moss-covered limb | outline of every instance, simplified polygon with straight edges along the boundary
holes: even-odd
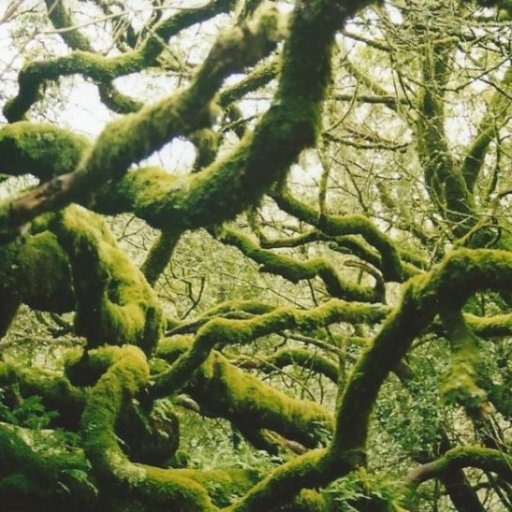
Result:
[[[258,233],[260,244],[263,249],[282,248],[292,248],[301,246],[305,244],[321,241],[328,242],[331,249],[339,252],[352,254],[375,267],[382,270],[382,260],[380,254],[370,246],[362,241],[357,235],[352,235],[330,236],[316,229],[312,229],[302,234],[293,237],[272,239],[268,239]],[[427,268],[428,264],[421,256],[402,248],[398,248],[398,252],[402,262],[402,272],[404,278],[409,278]]]
[[[247,425],[242,425],[238,424],[236,427],[237,431],[242,435],[245,440],[258,450],[262,450],[271,455],[277,455],[284,450],[288,450],[296,454],[304,454],[309,450],[304,445],[294,440],[291,440],[284,437],[276,432],[265,429],[261,429],[247,428]]]
[[[69,354],[66,363],[66,377],[54,378],[47,385],[37,373],[30,373],[32,388],[32,394],[41,395],[44,403],[57,410],[60,416],[58,425],[63,424],[60,420],[69,419],[65,427],[75,430],[80,420],[88,392],[82,388],[94,386],[108,369],[112,362],[119,354],[119,347],[111,347],[87,352],[86,358],[79,352]],[[179,435],[179,421],[171,409],[156,414],[152,408],[143,408],[137,401],[127,400],[123,407],[116,422],[116,433],[123,443],[123,448],[132,461],[161,466],[167,465],[178,447]],[[20,388],[23,394],[27,388],[23,371]],[[75,400],[74,409],[65,405],[74,399],[77,393],[79,400]],[[80,387],[71,386],[70,381]],[[67,390],[71,387],[72,393]]]
[[[289,37],[285,45],[279,88],[273,105],[262,118],[253,134],[245,137],[234,151],[218,160],[207,169],[190,178],[172,183],[161,173],[160,185],[152,190],[150,202],[147,195],[139,200],[138,187],[133,185],[140,172],[129,174],[121,185],[121,197],[114,191],[109,196],[111,208],[132,210],[155,227],[180,226],[185,230],[207,225],[214,225],[231,218],[259,200],[272,184],[282,179],[301,151],[315,143],[320,121],[321,104],[330,75],[330,58],[334,33],[348,17],[368,2],[354,2],[345,7],[333,1],[328,5],[320,2],[300,8],[292,18]],[[157,174],[152,169],[153,179]]]
[[[223,89],[219,94],[218,102],[221,107],[225,108],[231,103],[267,84],[272,80],[277,78],[281,63],[281,58],[274,57],[269,60],[256,66],[246,77],[238,82]]]
[[[75,326],[78,333],[86,337],[89,348],[104,344],[121,345],[127,343],[140,346],[147,352],[151,351],[160,337],[162,325],[162,310],[155,293],[139,271],[117,245],[106,224],[96,215],[80,207],[70,206],[62,212],[55,224],[54,229],[61,244],[65,249],[70,262],[75,294],[76,309]]]
[[[335,512],[338,510],[339,504],[332,500],[327,496],[315,490],[308,490],[310,489],[301,491],[291,504],[285,506],[279,509],[279,512]]]
[[[74,299],[68,260],[65,252],[53,234],[47,231],[43,231],[35,234],[28,234],[22,238],[0,247],[0,295],[2,299],[0,303],[0,334],[4,335],[20,304],[24,303],[35,309],[57,312],[72,311],[74,306]]]
[[[512,479],[512,458],[508,455],[500,451],[476,446],[464,446],[451,449],[438,459],[432,462],[422,465],[411,472],[407,477],[405,493],[405,503],[409,502],[413,496],[418,486],[425,481],[435,478],[439,478],[444,474],[456,469],[470,468],[476,468],[490,472],[495,473],[509,483]]]
[[[229,108],[230,104],[240,99],[245,95],[261,87],[276,78],[279,70],[280,61],[277,57],[255,67],[245,78],[234,84],[227,87],[220,92],[217,99],[218,105],[224,109]],[[144,103],[119,92],[111,82],[98,83],[100,97],[103,103],[114,112],[121,114],[135,113],[144,107]]]
[[[230,320],[221,318],[213,319],[200,328],[190,349],[173,363],[169,370],[158,376],[153,386],[153,393],[157,396],[166,396],[179,390],[190,379],[192,374],[208,357],[212,349],[217,345],[243,344],[251,342],[259,337],[292,328],[302,330],[309,330],[336,322],[343,322],[366,321],[372,323],[383,319],[387,314],[389,310],[383,306],[358,303],[350,303],[337,299],[333,299],[324,304],[309,310],[300,310],[289,307],[278,308],[270,313],[260,315],[252,319],[242,320]]]
[[[501,124],[505,121],[510,108],[510,98],[502,92],[510,91],[512,82],[512,68],[509,68],[503,77],[488,106],[486,114],[481,121],[477,129],[476,136],[469,148],[462,164],[462,174],[465,180],[468,190],[472,192],[483,165],[486,154],[490,144],[495,137]]]
[[[292,18],[290,36],[285,45],[280,83],[275,103],[263,117],[253,135],[248,135],[233,152],[193,177],[172,183],[165,178],[148,194],[139,195],[137,186],[133,187],[133,179],[122,185],[121,197],[114,193],[110,198],[109,204],[101,205],[110,211],[133,211],[154,226],[162,228],[169,225],[186,229],[215,224],[233,217],[248,206],[255,203],[272,184],[281,179],[302,150],[315,142],[320,116],[321,103],[330,74],[330,54],[335,31],[351,15],[368,2],[357,2],[345,7],[333,2],[327,6],[321,2],[299,9]],[[133,118],[128,123],[132,128],[120,130],[124,144],[115,144],[120,139],[117,124],[108,129],[103,139],[104,143],[96,147],[96,156],[128,151],[128,160],[134,160],[132,147],[139,148],[142,141],[145,148],[156,149],[158,145],[153,136],[142,137]],[[73,193],[83,189],[84,185],[80,180],[70,180],[72,185],[65,183],[65,190],[55,197],[46,190],[37,191],[37,207],[31,206],[30,213],[26,212],[26,205],[30,198],[13,205],[9,214],[2,217],[9,218],[11,226],[21,224],[36,214],[72,198]],[[98,158],[91,156],[92,171],[84,173],[89,187],[94,188],[101,182],[105,182],[114,171],[109,158]],[[155,124],[169,126],[170,111],[161,104],[162,116],[154,115]],[[200,128],[198,108],[194,112],[193,130]],[[189,101],[197,107],[197,96]],[[118,169],[123,167],[122,162],[116,161]],[[180,108],[185,106],[186,101],[180,101]],[[102,165],[92,165],[95,160]],[[129,135],[136,132],[135,138]],[[168,129],[166,139],[170,137]],[[181,133],[186,133],[182,126]]]
[[[385,322],[381,329],[355,366],[343,395],[340,400],[334,442],[334,451],[350,449],[365,450],[368,420],[379,389],[391,369],[395,367],[408,350],[414,338],[429,325],[438,312],[443,300],[449,300],[453,308],[461,308],[470,296],[477,291],[484,289],[507,290],[512,284],[512,257],[508,251],[478,249],[455,251],[427,274],[412,278],[406,286],[402,300]]]
[[[149,510],[157,510],[161,506],[173,507],[173,510],[184,512],[214,511],[215,509],[203,486],[183,476],[174,474],[171,470],[161,470],[157,468],[131,463],[121,449],[115,430],[116,423],[127,401],[137,395],[149,381],[149,371],[145,356],[138,348],[131,346],[123,346],[117,350],[109,349],[107,354],[111,355],[110,367],[99,380],[89,395],[82,418],[82,432],[85,452],[99,481],[100,487],[106,486],[110,491],[113,484],[119,486],[122,491],[136,497],[145,497],[152,506]]]
[[[157,240],[150,249],[142,266],[141,265],[141,270],[149,284],[153,286],[167,266],[181,235],[175,233],[171,228],[165,231],[162,231]]]
[[[203,325],[214,318],[220,318],[241,320],[253,318],[255,314],[241,310],[239,311],[227,311],[218,315],[211,315],[209,316],[205,315],[193,320],[181,322],[177,321],[169,320],[167,324],[168,328],[165,332],[166,336],[171,336],[195,333]],[[266,310],[255,313],[259,314],[273,310],[276,307],[268,307]]]
[[[102,83],[98,83],[98,93],[103,104],[113,112],[123,115],[137,112],[143,108],[145,104],[144,101],[139,100],[128,95],[122,93],[114,86],[112,82],[104,82]]]
[[[294,399],[238,369],[218,353],[214,353],[202,366],[196,374],[192,384],[187,390],[198,403],[203,404],[212,414],[228,419],[243,431],[256,428],[274,431],[288,439],[296,441],[307,447],[313,447],[325,440],[326,434],[333,429],[332,414],[322,406],[312,401]]]
[[[265,314],[275,309],[278,306],[256,300],[238,300],[229,300],[216,305],[205,312],[201,317],[210,319],[218,315],[222,315],[227,313],[242,312],[255,315]]]
[[[177,321],[169,321],[166,333],[167,336],[172,336],[178,334],[189,334],[197,331],[198,328],[214,318],[219,317],[227,318],[242,319],[256,315],[264,314],[276,309],[277,306],[254,300],[230,300],[222,303],[213,307],[194,320],[181,322]]]
[[[189,136],[189,140],[194,144],[196,151],[196,157],[192,168],[192,172],[198,172],[212,163],[217,156],[222,140],[222,135],[219,131],[215,131],[209,128],[205,128],[194,133]]]
[[[478,336],[482,338],[488,338],[506,336],[512,333],[512,313],[506,313],[482,317],[468,313],[463,315],[469,328]]]
[[[216,42],[194,78],[190,87],[150,106],[146,107],[136,114],[131,115],[109,125],[96,143],[87,161],[81,170],[90,186],[94,184],[97,178],[102,184],[109,178],[122,175],[131,163],[138,161],[162,146],[176,135],[187,135],[208,125],[210,121],[210,103],[225,78],[231,74],[258,60],[274,47],[280,37],[276,13],[267,12],[252,25],[234,29],[225,34]]]
[[[255,512],[260,510],[277,511],[282,506],[291,502],[301,489],[321,488],[338,477],[344,476],[354,469],[360,461],[350,453],[335,459],[327,449],[317,449],[295,458],[272,471],[270,475],[253,487],[246,495],[229,507],[225,508],[222,512]]]
[[[56,29],[65,29],[70,28],[74,25],[71,13],[67,8],[63,0],[45,0],[46,8],[47,6],[48,17]],[[75,28],[71,30],[65,30],[59,33],[62,38],[70,48],[80,50],[87,52],[94,52],[88,39]]]
[[[259,270],[279,275],[294,283],[307,279],[318,277],[322,279],[328,292],[331,296],[348,300],[371,302],[384,302],[384,290],[380,285],[379,279],[374,288],[365,287],[355,283],[351,283],[342,279],[332,265],[323,258],[318,257],[310,260],[302,261],[261,248],[256,242],[246,235],[226,228],[219,237],[222,242],[235,246],[245,255],[261,265]]]
[[[263,249],[288,248],[293,248],[300,247],[306,244],[321,241],[327,241],[332,239],[315,229],[309,230],[303,233],[293,236],[282,238],[269,239],[264,236],[262,232],[253,227],[253,229],[256,233],[260,244]]]
[[[395,367],[406,352],[415,337],[428,325],[435,315],[434,304],[424,307],[417,303],[416,296],[420,296],[422,285],[422,279],[417,277],[411,279],[404,291],[404,295],[401,303],[387,319],[371,345],[367,348],[354,367],[340,401],[337,412],[337,420],[333,448],[335,452],[342,453],[347,450],[359,450],[364,454],[366,447],[368,420],[380,387],[391,370]]]
[[[442,304],[440,308],[440,315],[451,345],[452,357],[451,366],[448,373],[443,380],[442,392],[447,400],[458,403],[463,406],[470,415],[477,415],[488,407],[487,396],[478,384],[479,344],[477,338],[466,324],[460,309],[451,307],[449,298],[441,298]]]
[[[187,135],[209,125],[211,118],[212,101],[223,80],[231,74],[258,60],[272,49],[281,37],[278,13],[266,10],[257,21],[249,26],[238,27],[219,38],[198,71],[189,87],[147,107],[136,113],[128,115],[107,125],[86,158],[84,158],[75,172],[58,177],[6,204],[0,211],[0,234],[5,237],[17,235],[17,229],[42,212],[65,205],[71,201],[88,202],[92,193],[102,184],[120,178],[132,163],[139,161],[161,147],[178,134]],[[183,229],[187,219],[181,201],[173,202],[176,198],[172,196],[165,199],[171,202],[173,208],[178,207],[180,222],[173,223],[171,219],[166,218],[166,212],[160,212],[158,216],[168,221],[157,227],[173,226]],[[161,183],[155,183],[151,190],[142,192],[143,207],[149,201],[152,206],[166,190]],[[178,190],[185,185],[187,195],[205,205],[200,190],[189,187],[187,180],[178,184]],[[208,181],[207,189],[216,191],[216,187],[209,180],[210,173],[199,173],[198,178],[202,185],[204,180]],[[208,209],[210,205],[206,205],[208,216],[220,206],[216,203],[216,208]],[[227,198],[230,192],[223,189],[221,196]],[[240,207],[230,196],[230,203]],[[116,200],[106,202],[114,206]],[[162,205],[156,204],[157,211]],[[202,216],[206,212],[201,208]],[[202,217],[201,224],[206,221]]]
[[[209,470],[177,469],[173,471],[177,475],[189,479],[205,487],[210,497],[216,506],[221,507],[227,506],[233,499],[233,496],[241,495],[245,492],[260,479],[260,475],[258,471],[253,469],[243,469],[234,468],[223,470]]]
[[[45,81],[57,79],[62,76],[77,74],[87,76],[99,82],[108,82],[118,77],[137,72],[152,64],[165,47],[162,41],[166,41],[174,35],[188,27],[206,20],[223,12],[228,12],[233,5],[233,0],[214,0],[200,8],[181,10],[173,16],[160,22],[142,45],[138,49],[110,58],[88,51],[77,50],[66,56],[30,63],[21,71],[18,78],[19,86],[19,91],[17,96],[6,103],[4,110],[5,117],[11,122],[21,120],[31,106],[37,101],[41,86]]]
[[[266,430],[255,428],[248,428],[244,425],[236,425],[236,427],[232,424],[237,440],[242,438],[257,450],[266,452],[270,455],[277,456],[282,448],[284,447],[282,443],[277,442],[274,438],[269,435],[270,432]],[[299,442],[295,444],[302,446]],[[281,435],[279,439],[284,439]],[[304,447],[304,453],[307,449]]]
[[[286,366],[295,365],[308,369],[314,372],[322,374],[335,383],[338,381],[338,366],[330,359],[320,354],[313,353],[309,350],[297,348],[283,348],[271,355],[263,358],[243,358],[233,362],[239,367],[246,369],[260,369],[267,372],[286,367]]]
[[[257,430],[268,429],[286,438],[310,447],[320,442],[328,431],[332,429],[332,415],[323,407],[310,401],[291,398],[257,378],[240,370],[219,353],[213,352],[195,371],[185,386],[187,393],[199,404],[201,413],[210,416],[227,418],[243,433],[253,433]],[[156,355],[170,362],[174,361],[191,348],[192,342],[191,338],[178,340],[167,338],[160,342]],[[162,396],[160,390],[151,387],[150,393],[152,397]],[[159,376],[154,378],[157,382]]]
[[[340,101],[354,101],[354,99],[362,103],[375,104],[381,104],[389,107],[396,111],[398,105],[408,105],[408,100],[404,98],[398,98],[393,95],[377,95],[357,94],[356,98],[351,94],[337,94],[333,95],[333,99]],[[388,144],[382,147],[394,148],[398,149],[407,147],[407,144],[394,146]],[[337,139],[328,134],[325,135],[330,139],[336,141]]]
[[[63,0],[45,0],[49,18],[53,25],[57,30],[64,29],[59,31],[62,38],[71,49],[90,53],[96,55],[101,58],[99,54],[94,52],[89,40],[75,27],[72,17]],[[144,102],[133,99],[119,91],[113,84],[111,80],[101,81],[96,80],[101,101],[114,112],[121,114],[135,112],[144,106]],[[101,2],[100,6],[106,11],[108,16],[113,14],[107,6],[108,2]],[[134,30],[129,24],[126,31],[124,35]],[[115,39],[116,44],[121,38],[121,34],[117,33]]]
[[[379,253],[370,246],[360,240],[360,238],[354,235],[337,236],[330,239],[329,247],[333,250],[344,253],[348,253],[354,255],[378,269],[382,270],[382,259]],[[401,266],[403,278],[406,279],[422,272],[427,267],[427,263],[421,259],[418,255],[413,254],[409,251],[398,248],[399,257],[402,261]],[[415,263],[407,262],[412,259]]]
[[[382,261],[381,267],[385,279],[402,281],[402,266],[397,248],[387,236],[375,227],[371,221],[365,216],[356,214],[340,216],[328,215],[322,215],[314,208],[296,199],[283,189],[279,193],[271,194],[279,207],[288,213],[314,226],[326,234],[334,237],[357,234],[362,236],[371,246],[375,247],[380,254]]]
[[[475,223],[474,199],[467,185],[461,170],[456,164],[450,152],[445,134],[444,101],[444,88],[449,79],[451,68],[451,61],[453,54],[453,44],[426,42],[423,63],[423,80],[424,84],[419,101],[421,113],[417,120],[416,127],[416,138],[420,160],[422,165],[426,184],[433,202],[441,213],[452,225],[452,231],[456,237],[463,236]],[[427,38],[432,37],[427,34]]]
[[[43,181],[74,170],[91,144],[85,137],[74,134],[67,130],[48,124],[34,124],[26,122],[19,122],[5,126],[0,129],[0,170],[2,174],[14,175],[31,174]]]

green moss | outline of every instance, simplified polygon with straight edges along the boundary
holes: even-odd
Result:
[[[350,235],[361,235],[367,243],[376,248],[380,254],[380,262],[375,260],[375,256],[370,255],[370,259],[381,269],[385,279],[401,281],[403,272],[399,252],[390,238],[379,230],[367,217],[357,214],[340,216],[322,214],[314,208],[298,200],[289,194],[287,190],[283,189],[271,195],[281,209],[316,227],[326,235],[334,237],[346,237]],[[354,242],[347,241],[354,249]],[[356,250],[361,253],[360,243]],[[364,250],[367,258],[368,251]]]
[[[374,302],[383,301],[381,290],[361,286],[355,283],[351,283],[343,280],[332,265],[323,258],[318,258],[302,261],[261,248],[256,242],[244,234],[230,230],[225,230],[220,239],[224,242],[235,246],[244,254],[259,263],[261,271],[280,275],[294,283],[304,280],[313,278],[318,276],[322,279],[330,295],[349,300]]]
[[[125,211],[132,211],[138,216],[155,226],[155,222],[152,222],[154,209],[158,210],[158,204],[165,200],[165,197],[173,187],[179,183],[178,178],[171,174],[167,173],[163,170],[155,167],[144,167],[127,173],[117,186],[115,190],[112,190],[108,187],[100,191],[96,196],[96,202],[103,212],[108,213],[119,213]]]
[[[116,424],[126,402],[138,394],[148,382],[149,372],[145,356],[140,350],[132,346],[124,346],[117,349],[111,347],[105,350],[104,356],[111,359],[111,365],[98,381],[89,395],[82,419],[82,429],[85,452],[99,481],[99,485],[108,489],[114,484],[135,497],[150,499],[151,506],[156,510],[160,507],[172,507],[175,511],[190,512],[215,510],[204,488],[195,482],[169,470],[131,463],[121,449],[115,429]]]
[[[215,159],[219,150],[221,139],[220,134],[210,129],[203,129],[193,133],[189,138],[196,148],[196,158],[193,167],[193,171],[196,172],[211,164]]]
[[[280,84],[276,99],[271,107],[258,124],[254,134],[248,134],[232,152],[217,160],[205,170],[161,190],[152,205],[138,210],[136,205],[141,203],[135,195],[125,194],[123,198],[116,198],[116,191],[112,189],[113,199],[133,206],[133,211],[158,229],[171,225],[176,229],[185,230],[207,225],[214,225],[231,218],[259,200],[276,181],[282,180],[303,149],[314,144],[319,129],[321,105],[330,75],[330,56],[335,30],[351,14],[366,2],[356,3],[348,8],[332,2],[328,4],[321,2],[314,5],[301,6],[290,27],[291,35],[285,46]],[[192,92],[178,102],[185,110],[188,105],[201,105]],[[162,127],[169,123],[169,108],[161,104],[159,108],[164,118],[153,119]],[[212,79],[208,75],[205,87],[211,87]],[[127,142],[128,146],[141,143],[133,140]],[[153,136],[149,135],[153,143],[152,148],[156,147]],[[167,138],[171,135],[168,129]],[[302,7],[307,14],[301,12]]]
[[[445,376],[444,381],[441,387],[441,393],[448,402],[455,403],[462,405],[469,411],[474,411],[481,410],[487,402],[487,393],[477,385],[477,375],[473,365],[460,361],[452,364],[449,373]]]
[[[207,491],[214,504],[219,507],[224,507],[229,505],[236,496],[241,496],[253,485],[259,480],[260,476],[256,470],[246,469],[208,470],[178,469],[174,473],[201,484]]]
[[[453,360],[448,374],[444,379],[441,390],[447,400],[463,405],[470,414],[488,407],[486,393],[477,385],[478,377],[477,370],[480,365],[479,358],[479,346],[478,339],[467,326],[459,306],[451,307],[451,302],[443,298],[440,307],[440,315],[450,341]]]
[[[44,0],[48,11],[48,15],[54,27],[58,29],[63,28],[69,28],[74,26],[75,24],[69,11],[65,6],[62,0]],[[87,39],[76,29],[74,30],[65,30],[60,32],[61,36],[71,49],[80,49],[86,51],[92,51],[92,48]]]
[[[67,256],[53,234],[48,231],[44,231],[33,235],[28,234],[23,238],[2,246],[0,250],[0,292],[2,299],[0,306],[0,334],[5,334],[20,304],[25,303],[35,309],[56,312],[63,312],[72,310],[74,305],[73,293]]]
[[[404,489],[404,495],[403,502],[405,506],[410,506],[417,488],[422,483],[434,478],[439,478],[454,471],[466,468],[477,468],[487,472],[495,473],[505,481],[510,481],[512,477],[512,462],[511,457],[501,451],[477,446],[464,446],[451,449],[446,452],[439,458],[431,462],[417,468],[409,474],[407,483]]]
[[[259,359],[243,358],[235,362],[238,367],[245,368],[258,368],[264,371],[270,372],[278,368],[283,368],[290,365],[296,365],[324,375],[334,383],[338,383],[338,366],[331,360],[319,354],[315,354],[311,350],[298,348],[284,348],[279,350],[270,356]]]
[[[369,322],[378,321],[385,317],[389,310],[385,307],[360,303],[349,303],[335,298],[326,303],[310,310],[301,310],[288,307],[279,308],[269,313],[247,320],[234,320],[223,318],[214,318],[199,329],[191,347],[175,361],[169,370],[157,378],[152,391],[158,396],[165,396],[180,389],[187,381],[194,370],[204,362],[215,345],[244,344],[263,336],[290,328],[308,331],[334,322],[359,320],[363,319]]]
[[[255,512],[261,510],[280,510],[279,507],[291,502],[302,489],[310,489],[324,486],[338,476],[344,476],[355,467],[349,458],[341,457],[333,458],[331,453],[323,448],[309,452],[304,455],[297,457],[275,469],[264,479],[257,484],[242,498],[231,506],[225,509],[225,512]],[[318,499],[312,502],[318,504]],[[311,500],[311,494],[307,499]]]
[[[182,336],[180,337],[166,338],[162,338],[159,342],[156,351],[155,355],[164,359],[167,361],[171,362],[175,361],[178,357],[191,348],[193,340],[194,339],[188,336]]]
[[[32,174],[42,180],[47,180],[55,176],[75,170],[83,155],[90,144],[86,138],[72,133],[67,130],[48,124],[34,124],[26,122],[5,125],[0,131],[0,151],[2,158],[0,165],[0,172],[13,175]]]
[[[215,353],[198,371],[189,392],[200,403],[204,403],[208,409],[240,426],[244,429],[264,428],[275,431],[286,438],[295,440],[310,447],[323,441],[333,425],[332,416],[325,408],[311,401],[294,399],[236,368],[219,354]]]
[[[99,217],[88,211],[78,207],[68,207],[63,213],[56,228],[57,235],[61,244],[65,247],[71,264],[76,304],[76,312],[75,323],[77,332],[86,337],[90,348],[103,344],[121,345],[126,343],[140,346],[147,352],[151,351],[161,335],[162,323],[162,311],[155,293],[128,257],[117,245],[106,225]]]
[[[126,400],[139,392],[146,383],[149,377],[149,372],[144,355],[140,350],[132,346],[112,347],[98,351],[98,355],[110,360],[110,367],[101,377],[88,397],[82,419],[82,428],[84,439],[84,449],[86,454],[98,475],[103,477],[115,475],[125,470],[121,467],[127,461],[118,444],[118,439],[114,430],[115,424]]]

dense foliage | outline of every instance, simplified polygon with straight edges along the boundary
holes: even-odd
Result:
[[[512,5],[511,1],[418,0],[265,0],[185,2],[174,0],[13,0],[2,5],[1,36],[0,207],[0,499],[3,511],[155,511],[449,511],[468,512],[512,510],[512,362],[512,233],[510,225],[512,148]]]

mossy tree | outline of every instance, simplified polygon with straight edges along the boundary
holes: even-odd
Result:
[[[0,22],[14,52],[3,70],[0,162],[2,201],[0,208],[0,347],[0,498],[8,510],[221,511],[512,510],[511,396],[512,370],[512,244],[510,223],[511,113],[512,76],[510,42],[511,2],[428,1],[424,2],[213,0],[191,6],[175,1],[39,0],[27,11],[23,2],[11,2]],[[106,123],[84,129],[88,110],[101,107]],[[79,105],[69,105],[68,98],[92,89],[96,95]]]

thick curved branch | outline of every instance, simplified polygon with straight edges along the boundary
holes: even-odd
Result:
[[[149,251],[143,264],[141,270],[149,284],[153,286],[156,282],[167,266],[171,258],[175,248],[181,236],[170,229],[166,231],[162,231],[157,239]]]
[[[506,96],[501,90],[496,90],[491,100],[486,113],[479,125],[477,129],[476,136],[469,148],[462,164],[462,173],[466,182],[468,190],[472,192],[481,170],[490,144],[495,137],[497,132],[502,124],[507,121],[507,114],[510,110],[510,96]],[[500,89],[509,90],[512,82],[512,69],[509,68],[500,83]]]
[[[299,310],[292,308],[284,307],[248,320],[231,320],[220,318],[212,320],[199,329],[193,343],[192,347],[175,362],[168,371],[158,376],[152,388],[152,392],[157,396],[164,396],[177,391],[187,382],[194,370],[203,364],[215,346],[220,346],[249,343],[262,336],[292,328],[309,330],[336,322],[348,321],[349,322],[358,321],[377,322],[387,315],[388,308],[381,306],[345,302],[337,299],[333,299],[315,309],[305,310]]]
[[[277,193],[273,193],[272,197],[278,206],[288,213],[316,227],[327,235],[336,237],[357,234],[363,236],[367,242],[378,250],[382,260],[381,267],[385,279],[401,281],[402,277],[401,263],[397,248],[387,236],[375,227],[367,217],[357,214],[340,216],[328,215],[322,215],[313,208],[291,196],[286,190],[282,190]]]
[[[101,83],[107,83],[121,76],[140,71],[152,64],[165,47],[162,41],[166,41],[174,35],[188,27],[206,20],[222,12],[228,12],[233,6],[233,0],[214,0],[202,8],[180,10],[176,15],[160,22],[142,45],[137,49],[115,57],[108,58],[89,51],[77,50],[67,56],[30,63],[18,75],[19,91],[17,96],[6,103],[4,110],[5,116],[11,123],[22,119],[30,107],[37,101],[42,83],[47,81],[74,74],[81,74],[89,77]],[[55,14],[63,14],[65,10],[59,0]],[[64,15],[59,22],[70,23],[70,18]]]
[[[75,327],[78,333],[86,337],[89,347],[94,347],[104,344],[121,345],[126,343],[141,346],[148,354],[156,344],[162,332],[162,310],[155,293],[138,270],[131,262],[128,257],[117,245],[104,222],[94,214],[79,207],[71,206],[62,212],[55,223],[54,229],[60,243],[64,247],[70,261],[76,304]]]
[[[304,261],[263,249],[250,238],[242,233],[231,230],[225,229],[220,236],[220,240],[236,247],[245,255],[261,265],[260,270],[282,276],[294,283],[307,279],[311,279],[318,276],[322,279],[329,294],[334,297],[362,302],[384,302],[384,291],[378,279],[375,288],[364,287],[360,285],[343,280],[334,267],[327,261],[320,257]]]
[[[184,389],[201,407],[201,412],[210,416],[226,418],[243,432],[254,432],[255,430],[268,429],[310,448],[317,446],[324,441],[333,428],[333,417],[326,408],[312,401],[293,398],[237,368],[218,352],[212,352],[194,372]],[[172,339],[165,339],[159,345],[157,352],[159,357],[172,361],[190,347],[189,340],[178,344]],[[161,395],[154,386],[150,391],[152,397]],[[154,379],[158,383],[158,374]]]
[[[283,348],[271,355],[263,358],[245,357],[235,361],[237,367],[245,369],[259,369],[265,372],[270,372],[289,366],[299,366],[317,373],[322,374],[336,384],[338,381],[338,366],[330,359],[320,354],[316,354],[308,350],[297,348]]]
[[[423,73],[423,84],[419,100],[420,110],[416,125],[416,138],[420,160],[422,164],[427,187],[433,202],[445,219],[451,223],[451,230],[457,237],[462,236],[475,224],[474,202],[461,170],[456,164],[451,154],[445,133],[444,88],[448,82],[450,74],[450,66],[453,56],[454,44],[432,42],[432,35],[427,33],[424,40]]]
[[[119,416],[126,402],[140,392],[149,380],[149,370],[143,353],[135,347],[126,347],[104,349],[104,357],[110,360],[110,366],[94,387],[88,398],[82,418],[82,430],[84,441],[84,450],[101,485],[107,487],[114,482],[122,487],[127,494],[135,499],[144,499],[181,512],[214,512],[216,508],[209,498],[203,486],[186,477],[170,471],[130,462],[121,449],[115,428]]]
[[[238,70],[257,61],[274,47],[281,36],[279,17],[275,12],[271,11],[262,14],[258,21],[250,26],[238,27],[219,38],[188,88],[143,109],[138,113],[129,115],[107,125],[90,152],[83,160],[75,172],[58,177],[5,205],[0,212],[0,231],[4,236],[15,235],[18,228],[42,212],[62,206],[72,201],[87,202],[94,191],[101,185],[113,179],[117,180],[122,177],[130,165],[149,155],[177,135],[187,135],[210,124],[211,118],[211,103],[224,79]],[[196,180],[191,179],[190,195],[187,187],[187,201],[197,201],[202,194],[196,188],[205,189],[205,182],[213,174],[218,181],[226,177],[225,168],[220,172],[210,167],[210,173],[203,172]],[[173,200],[181,198],[178,189],[178,198],[170,196],[171,208],[180,210],[179,218],[183,217],[182,208],[187,205],[175,204]],[[219,191],[210,183],[206,188],[214,190]],[[228,167],[227,175],[236,170]],[[172,224],[172,219],[168,219],[168,224]],[[222,190],[223,197],[227,190]]]
[[[62,128],[47,124],[34,124],[26,122],[20,122],[4,126],[0,130],[0,153],[2,157],[0,161],[0,173],[15,176],[30,174],[44,181],[63,174],[77,167],[85,153],[90,149],[91,143],[84,137],[72,133]]]
[[[401,302],[387,319],[371,345],[356,364],[344,393],[339,407],[333,446],[336,451],[355,450],[365,450],[369,417],[381,385],[389,373],[406,353],[412,342],[431,322],[439,311],[444,299],[449,297],[453,308],[461,308],[470,296],[477,291],[486,289],[505,290],[512,285],[512,257],[509,252],[479,249],[455,251],[438,266],[433,268],[428,274],[412,278],[408,283]]]
[[[74,295],[69,267],[68,257],[54,234],[45,230],[39,232],[35,231],[22,238],[0,247],[0,336],[4,335],[13,319],[20,304],[24,303],[35,309],[60,313],[73,310],[74,304]]]
[[[476,468],[497,474],[505,480],[510,482],[512,479],[512,457],[500,451],[476,446],[465,446],[451,449],[438,459],[432,462],[422,465],[411,472],[407,477],[407,485],[406,494],[409,500],[420,484],[428,480],[441,477],[445,474],[456,469],[471,468]]]

